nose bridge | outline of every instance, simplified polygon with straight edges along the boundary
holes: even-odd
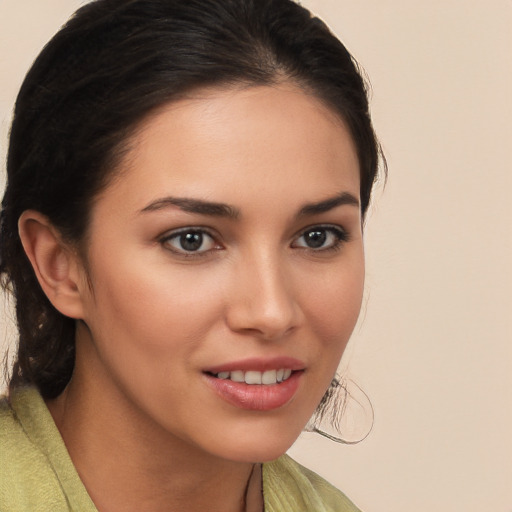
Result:
[[[270,247],[260,248],[247,254],[239,259],[237,274],[234,279],[236,283],[229,313],[230,328],[237,331],[251,331],[266,339],[272,339],[283,335],[295,326],[298,320],[298,306],[284,255],[278,250]]]

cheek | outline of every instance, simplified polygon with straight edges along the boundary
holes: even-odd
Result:
[[[314,339],[321,341],[312,348],[318,363],[317,371],[311,375],[311,388],[316,390],[312,401],[313,409],[315,408],[329,386],[338,368],[343,354],[359,316],[362,301],[364,284],[364,264],[352,266],[350,270],[337,272],[324,280],[321,287],[317,287],[317,292],[308,294],[308,307],[307,312]]]
[[[95,262],[93,279],[94,292],[89,309],[88,325],[101,360],[123,381],[127,375],[132,380],[136,380],[138,386],[157,386],[162,382],[166,382],[169,374],[178,375],[189,370],[195,361],[194,353],[202,344],[210,332],[223,318],[218,273],[210,271],[175,265],[169,265],[167,261],[154,263],[148,258],[120,252],[117,256]]]
[[[174,394],[175,383],[186,382],[196,363],[196,352],[202,345],[212,327],[221,316],[219,300],[215,300],[215,276],[206,277],[197,271],[188,273],[179,268],[163,265],[137,264],[137,259],[117,257],[100,263],[95,261],[93,280],[95,293],[89,300],[87,324],[91,332],[95,355],[103,373],[110,375],[121,389],[144,409],[157,411],[171,400],[178,399]]]
[[[345,345],[357,321],[361,307],[364,285],[364,262],[362,257],[354,260],[353,264],[340,267],[323,275],[318,272],[313,281],[314,286],[309,287],[309,293],[305,294],[304,304],[312,326],[326,343],[340,344]]]

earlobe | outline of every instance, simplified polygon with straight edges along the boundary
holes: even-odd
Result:
[[[83,318],[83,305],[82,301],[78,257],[62,240],[58,232],[47,218],[37,211],[27,210],[20,217],[18,224],[20,238],[26,254],[31,263],[36,276],[42,289],[55,308],[64,315],[73,318]]]

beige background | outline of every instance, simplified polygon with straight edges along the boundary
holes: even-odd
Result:
[[[412,0],[310,0],[302,2],[322,16],[363,64],[372,81],[374,92],[372,101],[375,124],[389,160],[390,178],[384,193],[379,192],[370,217],[366,235],[368,262],[367,303],[343,365],[372,398],[376,422],[369,438],[357,446],[341,446],[307,433],[292,450],[293,455],[343,489],[365,512],[449,512],[512,511],[512,233],[512,168],[511,161],[512,137],[512,2],[508,0]],[[0,107],[2,168],[11,107],[23,76],[39,49],[80,2],[76,0],[0,0]],[[8,309],[1,316],[0,330],[9,338]]]

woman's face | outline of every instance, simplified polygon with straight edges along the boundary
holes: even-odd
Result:
[[[331,381],[358,316],[363,292],[364,264],[359,197],[359,171],[355,148],[345,125],[318,100],[290,84],[277,86],[205,91],[167,106],[147,120],[133,139],[131,149],[121,165],[121,174],[100,194],[93,207],[87,250],[87,276],[81,288],[85,326],[78,327],[75,385],[92,381],[121,413],[129,410],[131,421],[150,422],[178,442],[226,459],[241,461],[266,461],[281,455],[297,438]]]

